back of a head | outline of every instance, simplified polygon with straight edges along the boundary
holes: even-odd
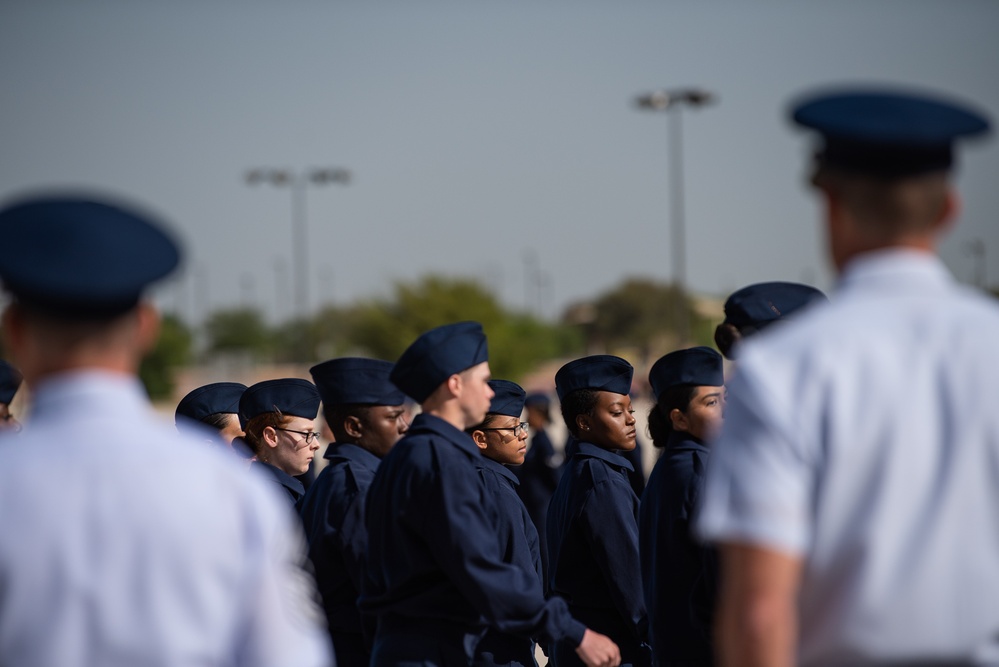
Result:
[[[734,292],[726,301],[724,308],[725,320],[717,326],[714,336],[717,347],[727,359],[736,358],[738,344],[741,340],[758,332],[814,303],[828,301],[820,290],[804,284],[785,282],[767,282],[749,285]]]

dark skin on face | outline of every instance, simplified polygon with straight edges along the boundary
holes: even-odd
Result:
[[[510,429],[506,430],[473,431],[472,437],[484,456],[505,465],[521,465],[524,461],[528,434],[526,429],[520,432],[519,436],[514,435],[513,430],[520,422],[519,417],[513,417],[505,415],[498,415],[489,424],[488,429]]]
[[[350,416],[345,420],[344,429],[356,444],[380,458],[385,457],[408,428],[407,414],[403,405],[395,406],[372,406],[367,409],[364,419],[354,416]]]
[[[578,415],[576,420],[579,438],[607,450],[620,450],[629,451],[635,449],[637,431],[634,410],[630,396],[600,390],[591,415]]]

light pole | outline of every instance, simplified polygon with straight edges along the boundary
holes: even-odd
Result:
[[[670,162],[669,166],[670,182],[673,278],[674,286],[678,294],[674,315],[679,341],[683,344],[689,337],[689,324],[686,303],[686,261],[683,196],[681,115],[678,108],[685,104],[692,107],[698,107],[715,101],[715,96],[707,91],[696,89],[678,89],[676,90],[659,90],[636,97],[635,102],[637,107],[642,110],[673,112],[669,113],[668,138],[670,149]]]
[[[315,168],[302,172],[294,172],[290,170],[269,168],[256,168],[248,171],[245,177],[248,184],[252,186],[261,183],[267,183],[280,187],[288,186],[291,191],[292,221],[291,219],[292,253],[294,276],[295,311],[298,316],[307,316],[309,308],[308,285],[308,251],[306,213],[306,191],[309,184],[324,185],[335,183],[347,184],[351,179],[351,172],[342,168]]]

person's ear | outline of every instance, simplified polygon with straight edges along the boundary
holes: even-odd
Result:
[[[137,320],[137,330],[136,328],[137,341],[140,352],[144,355],[153,350],[158,339],[160,331],[161,319],[158,311],[153,305],[147,302],[142,302],[138,305],[136,314]]]
[[[268,426],[263,429],[262,438],[267,447],[276,448],[278,443],[277,431],[274,427]]]
[[[938,232],[944,231],[953,225],[961,211],[962,207],[961,198],[953,187],[948,187],[943,209],[939,217],[938,222],[934,225],[934,229]]]
[[[362,421],[356,416],[352,415],[347,417],[344,421],[343,427],[346,434],[356,441],[358,439],[362,437],[364,431]]]
[[[485,432],[479,430],[475,430],[472,434],[472,438],[476,445],[480,450],[485,450],[487,447],[486,437]]]
[[[686,415],[682,411],[677,408],[675,408],[670,411],[669,415],[673,430],[686,432],[689,428],[689,422]]]
[[[447,378],[446,385],[450,395],[455,398],[460,397],[463,389],[463,380],[460,374],[453,374]]]
[[[583,414],[577,415],[575,420],[577,431],[581,434],[586,434],[591,430],[592,424],[589,415]]]

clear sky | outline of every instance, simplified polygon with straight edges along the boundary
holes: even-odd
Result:
[[[527,301],[525,277],[534,251],[548,284],[540,303],[546,317],[617,284],[627,275],[671,278],[667,117],[634,109],[634,95],[661,87],[700,86],[718,95],[717,105],[682,112],[688,283],[695,292],[720,295],[754,281],[784,279],[831,287],[814,200],[803,185],[811,142],[786,120],[789,101],[824,84],[881,82],[942,90],[999,116],[999,2],[949,0],[742,2],[440,1],[177,0],[173,1],[5,0],[0,6],[0,198],[46,186],[90,186],[136,198],[169,219],[188,250],[184,272],[159,295],[166,306],[198,319],[209,309],[253,303],[280,319],[292,311],[290,189],[244,183],[250,167],[346,167],[355,174],[352,184],[309,188],[307,203],[312,305],[387,294],[393,282],[432,272],[479,277],[510,306],[538,308],[536,296]],[[970,244],[984,241],[989,282],[999,284],[999,145],[994,138],[963,150],[958,181],[966,210],[941,252],[958,279],[971,282],[976,268]]]

